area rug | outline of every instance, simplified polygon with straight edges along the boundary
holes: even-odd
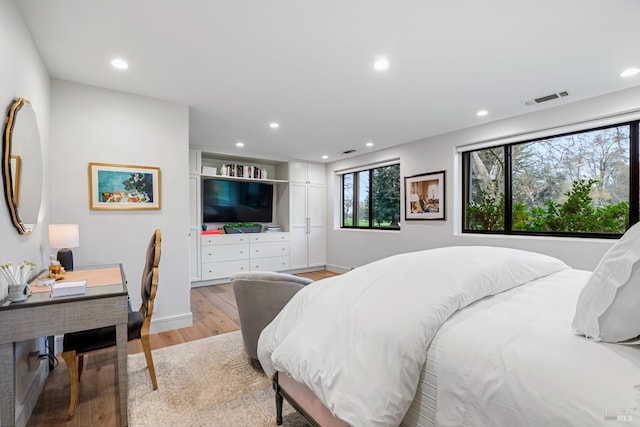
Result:
[[[213,426],[264,427],[276,426],[275,415],[275,398],[271,383],[264,373],[251,366],[243,347],[241,335],[239,331],[154,350],[153,357],[159,388],[153,392],[143,352],[128,356],[129,397],[129,426],[134,427],[184,426],[197,427]],[[309,427],[304,418],[285,403],[284,412],[284,426],[295,427]]]

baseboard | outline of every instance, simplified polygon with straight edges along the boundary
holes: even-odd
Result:
[[[343,274],[355,268],[356,267],[347,267],[335,265],[327,264],[326,268],[327,271],[339,274]]]
[[[157,333],[177,329],[189,327],[193,325],[193,317],[191,312],[189,312],[184,314],[155,319],[156,318],[152,318],[150,333]]]
[[[225,284],[230,283],[229,278],[224,278],[220,279],[213,279],[207,280],[191,281],[191,288],[195,288],[214,285]],[[328,270],[325,265],[320,266],[304,268],[287,270],[279,271],[281,273],[296,274],[300,273],[304,273],[318,271]]]
[[[283,273],[294,274],[305,273],[317,271],[324,271],[326,268],[325,264],[321,266],[311,267],[296,269],[289,270],[283,271]]]

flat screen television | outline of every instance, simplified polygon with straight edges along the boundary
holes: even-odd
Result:
[[[273,184],[257,182],[228,180],[211,178],[202,180],[202,202],[203,223],[215,222],[227,223],[232,222],[273,222]]]

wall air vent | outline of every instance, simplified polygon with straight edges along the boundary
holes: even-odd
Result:
[[[566,91],[560,91],[562,92],[555,93],[537,98],[532,100],[529,100],[524,103],[527,105],[533,105],[538,104],[556,99],[563,97],[569,96],[569,93]]]
[[[343,150],[342,154],[349,154],[353,153],[357,151],[356,149],[349,149],[344,151]]]

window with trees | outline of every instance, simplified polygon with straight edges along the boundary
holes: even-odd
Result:
[[[619,237],[630,226],[638,221],[639,203],[639,190],[638,121],[567,134],[476,150],[463,153],[463,191],[464,199],[463,232],[593,237]]]
[[[395,230],[400,229],[400,164],[392,164],[343,174],[341,179],[342,185],[342,228],[388,229]]]

